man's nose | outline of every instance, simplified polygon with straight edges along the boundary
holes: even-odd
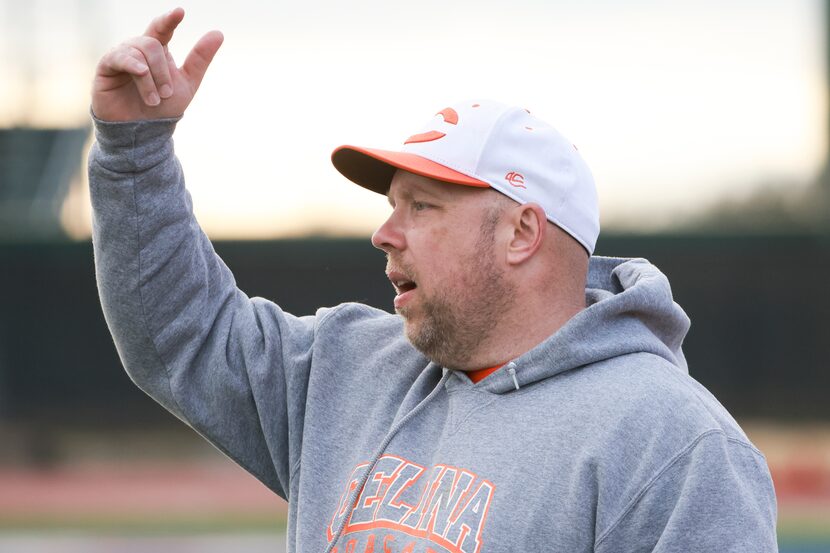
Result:
[[[399,226],[396,221],[395,213],[393,213],[373,234],[371,239],[373,246],[388,253],[391,250],[403,250],[405,247],[405,240]]]

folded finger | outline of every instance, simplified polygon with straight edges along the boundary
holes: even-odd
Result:
[[[112,77],[123,73],[127,73],[133,75],[139,75],[149,71],[148,67],[144,62],[143,57],[137,57],[132,54],[132,48],[125,45],[120,45],[103,56],[99,62],[95,74],[106,77]]]
[[[149,106],[155,106],[160,103],[160,99],[156,85],[151,72],[143,55],[138,49],[131,49],[126,55],[124,63],[126,65],[143,66],[144,71],[124,71],[131,77],[135,87],[143,102]]]
[[[155,39],[145,36],[141,36],[131,40],[127,43],[140,52],[146,61],[154,88],[159,98],[166,98],[171,96],[173,92],[171,75],[167,57],[166,49]]]

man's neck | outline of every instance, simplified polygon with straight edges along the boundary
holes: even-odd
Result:
[[[573,301],[549,301],[540,301],[516,303],[508,313],[494,324],[492,331],[486,340],[483,340],[479,349],[460,370],[469,371],[503,364],[515,359],[545,341],[585,307],[583,303],[575,305]]]

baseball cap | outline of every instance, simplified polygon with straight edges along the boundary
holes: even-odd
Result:
[[[525,109],[487,100],[461,102],[439,111],[420,132],[408,138],[399,152],[395,151],[346,145],[336,148],[332,154],[332,162],[337,170],[354,183],[381,194],[387,194],[395,170],[400,169],[449,183],[477,187],[490,187],[522,204],[533,202],[544,208],[547,219],[568,233],[592,255],[599,233],[599,218],[597,192],[591,172],[574,145],[551,126],[535,117]]]

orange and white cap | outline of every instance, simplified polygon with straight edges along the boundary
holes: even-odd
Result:
[[[469,186],[492,188],[520,203],[537,203],[543,208],[549,221],[566,231],[592,254],[599,234],[599,219],[597,193],[592,175],[576,148],[554,128],[533,116],[525,109],[482,100],[462,103],[443,109],[435,115],[421,132],[408,138],[399,152],[345,145],[333,150],[332,159],[335,168],[347,178],[359,185],[382,194],[387,194],[395,170],[400,169],[445,182]]]

